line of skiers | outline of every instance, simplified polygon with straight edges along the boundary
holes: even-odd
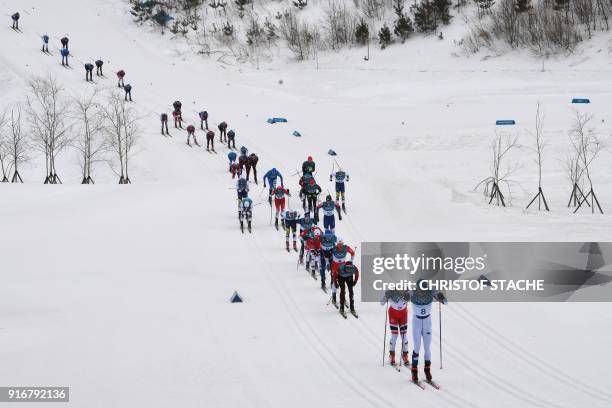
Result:
[[[353,289],[359,278],[359,270],[353,263],[355,251],[335,236],[336,215],[342,221],[342,208],[346,211],[345,205],[341,206],[339,202],[340,196],[344,205],[344,183],[349,180],[345,173],[336,180],[336,202],[329,193],[323,202],[317,202],[322,190],[313,177],[317,166],[310,155],[302,166],[303,175],[300,180],[300,197],[303,201],[304,216],[300,216],[298,211],[287,206],[287,197],[291,197],[290,190],[285,187],[285,181],[281,172],[274,167],[263,175],[263,189],[268,188],[268,199],[275,228],[279,231],[279,221],[285,233],[285,249],[290,252],[290,237],[294,252],[299,252],[298,264],[305,264],[305,268],[315,280],[320,276],[321,289],[327,293],[327,276],[329,276],[332,294],[329,301],[346,317],[346,294],[348,293],[348,310],[357,317],[355,309]],[[244,221],[247,220],[249,232],[251,232],[252,211],[255,204],[249,196],[248,165],[251,161],[246,148],[242,146],[240,150],[242,160],[237,161],[236,152],[228,152],[229,170],[233,178],[238,177],[236,185],[238,204],[238,215],[241,229],[244,233]],[[323,214],[323,230],[317,226],[321,210]],[[247,170],[247,178],[242,174],[245,166]],[[314,191],[307,186],[316,186]],[[337,293],[339,288],[340,294],[339,303]],[[300,243],[299,251],[297,243],[299,237]],[[332,172],[330,180],[336,175]]]
[[[209,116],[208,112],[204,110],[198,113],[200,124],[200,129],[207,132],[205,134],[207,143],[206,146],[208,151],[216,153],[214,144],[215,132],[209,128],[208,120]],[[217,125],[219,133],[219,139],[220,143],[227,143],[228,149],[232,150],[236,148],[235,139],[237,134],[232,130],[228,130],[228,125],[224,120]],[[173,107],[172,114],[175,129],[183,129],[183,120],[182,103],[178,100],[173,102],[172,107]],[[194,125],[189,125],[186,127],[187,135],[186,144],[191,146],[191,139],[193,139],[195,145],[200,146],[196,137],[196,129]],[[168,114],[164,112],[160,114],[161,124],[161,135],[170,135],[168,127]]]
[[[84,64],[86,82],[93,82],[93,69],[95,63],[96,71],[96,76],[104,77],[103,70],[104,61],[100,58],[93,63],[88,62]],[[61,65],[70,68],[69,56],[71,56],[68,45],[69,45],[69,38],[65,36],[60,39],[61,49],[60,47]],[[131,93],[132,87],[130,84],[124,84],[125,71],[120,69],[117,73],[118,81],[118,87],[124,88],[126,101],[132,101],[132,97]],[[41,35],[42,44],[41,51],[50,54],[49,49],[49,44],[50,38],[48,34]],[[11,16],[13,23],[12,29],[19,30],[18,22],[20,17],[18,12]]]

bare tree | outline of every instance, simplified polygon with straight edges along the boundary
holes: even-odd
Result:
[[[35,77],[28,82],[30,94],[26,100],[29,129],[34,146],[45,154],[46,174],[44,184],[56,184],[61,182],[55,167],[57,157],[71,142],[70,126],[66,123],[66,119],[69,115],[69,105],[63,96],[63,89],[54,77]]]
[[[117,161],[119,165],[119,169],[112,168],[120,177],[119,184],[126,184],[131,183],[129,176],[129,161],[131,157],[133,149],[137,142],[140,131],[138,123],[138,119],[133,109],[127,105],[120,93],[114,92],[108,98],[108,104],[101,109],[105,120],[104,129],[106,133],[109,147],[115,153]]]
[[[7,114],[6,109],[0,113],[0,168],[2,172],[2,178],[1,182],[7,182],[9,181],[7,173],[10,173],[9,158],[9,151],[10,141],[6,127],[8,122],[7,118]]]
[[[584,175],[588,184],[589,191],[586,195],[582,194],[574,213],[578,211],[583,204],[588,203],[588,199],[591,198],[590,206],[593,214],[595,211],[595,204],[602,215],[603,211],[597,198],[594,190],[591,176],[590,167],[592,163],[600,153],[603,146],[596,131],[591,125],[593,116],[576,111],[573,125],[569,132],[572,145],[576,153],[576,161],[579,169],[576,177],[579,181]],[[574,189],[572,193],[575,197],[576,189],[574,184]],[[570,197],[570,204],[572,200]]]
[[[23,182],[18,169],[20,164],[28,160],[27,151],[27,141],[22,133],[21,124],[21,106],[19,105],[11,111],[11,137],[8,144],[8,157],[13,170],[13,174],[11,182]]]
[[[98,162],[103,160],[103,155],[108,149],[107,140],[103,137],[104,123],[104,117],[100,106],[95,102],[99,91],[95,90],[88,95],[80,98],[75,98],[74,103],[76,107],[75,115],[79,125],[79,137],[74,144],[79,153],[79,162],[82,172],[82,184],[95,184],[92,175],[93,166]]]
[[[545,115],[541,111],[539,101],[537,105],[535,127],[533,132],[528,130],[527,132],[535,139],[535,146],[529,148],[537,154],[535,161],[538,167],[538,192],[525,208],[527,209],[534,203],[537,198],[538,202],[538,210],[541,210],[541,204],[543,203],[546,211],[550,211],[542,189],[542,177],[543,155],[545,144],[543,139],[544,119]]]
[[[502,192],[500,185],[505,185],[508,194],[511,198],[512,185],[516,183],[511,177],[519,167],[519,164],[502,166],[507,156],[514,150],[520,147],[517,135],[505,134],[496,132],[496,137],[491,145],[491,162],[490,167],[491,175],[481,181],[475,186],[474,190],[478,189],[480,186],[484,186],[484,193],[489,199],[489,205],[495,200],[497,205],[506,206],[506,198]]]

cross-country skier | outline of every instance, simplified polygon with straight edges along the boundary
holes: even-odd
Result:
[[[208,130],[208,112],[206,111],[202,111],[198,113],[201,123],[201,130],[205,130],[204,129]],[[205,128],[204,126],[205,124]]]
[[[277,179],[280,178],[280,185],[284,188],[283,176],[276,168],[272,168],[264,175],[263,179],[264,189],[267,181],[269,188],[269,195],[268,200],[271,207],[272,205],[272,199],[273,191],[276,186]]]
[[[15,30],[19,30],[19,21],[20,15],[18,11],[11,16],[12,22],[12,28]]]
[[[310,178],[308,184],[304,186],[300,192],[300,197],[304,203],[304,197],[307,203],[308,211],[316,211],[317,206],[318,196],[322,191],[321,187],[315,182],[314,178]],[[315,213],[315,222],[318,222],[318,218]]]
[[[340,266],[335,277],[335,285],[340,288],[340,313],[346,317],[344,309],[346,303],[345,296],[346,289],[348,290],[349,296],[349,308],[351,313],[357,317],[357,315],[354,306],[354,287],[357,283],[359,279],[359,269],[350,261],[348,261]]]
[[[215,152],[214,145],[214,133],[212,130],[208,130],[207,134],[206,132],[207,146],[207,150]]]
[[[220,133],[220,142],[222,143],[227,141],[227,128],[228,126],[226,122],[224,121],[218,124],[218,128]]]
[[[321,288],[326,292],[325,282],[326,270],[330,270],[331,268],[332,252],[337,242],[337,238],[335,234],[330,230],[326,229],[321,237],[320,241],[321,245],[320,266],[321,283],[322,282]]]
[[[131,92],[132,88],[131,84],[127,83],[129,84],[124,85],[125,97],[125,101],[128,101],[128,96],[129,98],[130,103],[132,100]]]
[[[42,36],[42,51],[48,53],[49,53],[48,46],[50,37],[46,34]]]
[[[103,72],[102,68],[103,66],[103,62],[101,58],[95,61],[96,71],[96,75],[99,76],[103,76]]]
[[[248,157],[246,148],[243,145],[240,150],[240,154],[238,158],[238,162],[241,168],[241,170],[246,168],[248,164]]]
[[[336,211],[338,215],[339,220],[342,221],[342,217],[339,204],[335,203],[332,199],[331,195],[328,194],[325,201],[317,206],[316,211],[316,215],[315,219],[319,221],[319,210],[322,209],[323,211],[323,225],[324,229],[329,229],[333,232],[335,232],[335,218],[334,211]]]
[[[339,203],[341,196],[342,202],[342,210],[346,213],[345,198],[345,182],[349,182],[349,175],[341,169],[330,174],[330,182],[335,178],[335,183],[336,203]]]
[[[304,250],[305,242],[303,238],[302,238],[304,231],[310,230],[315,224],[314,219],[310,216],[310,212],[306,211],[304,214],[304,216],[298,219],[297,222],[300,226],[300,240],[301,246],[299,256],[299,263],[302,264],[304,257]]]
[[[234,149],[236,148],[235,143],[235,134],[234,130],[229,130],[229,131],[227,134],[227,143],[228,149]]]
[[[241,176],[236,183],[237,197],[240,203],[242,199],[248,196],[249,189],[247,180],[242,176]]]
[[[277,186],[271,193],[274,199],[274,203],[276,211],[275,216],[275,228],[278,230],[279,215],[283,213],[285,208],[286,200],[285,195],[290,196],[289,190],[281,186]]]
[[[312,176],[314,173],[316,168],[315,163],[313,160],[312,156],[308,156],[306,161],[303,162],[302,167],[302,173],[306,174],[307,173],[311,174]]]
[[[251,153],[248,157],[248,158],[245,165],[246,169],[246,172],[247,180],[249,180],[251,169],[253,172],[253,177],[255,184],[258,184],[257,175],[257,164],[259,159],[257,155],[255,153]]]
[[[165,130],[165,134],[168,135],[169,135],[168,128],[168,116],[166,113],[162,113],[161,116],[161,132],[163,136],[164,134],[164,128]]]
[[[89,63],[85,63],[84,66],[86,73],[86,81],[92,81],[93,83],[93,76],[92,78],[93,72],[93,68],[94,68],[93,64]]]
[[[418,279],[416,286],[416,290],[411,294],[410,299],[412,306],[412,326],[413,344],[412,363],[411,372],[413,381],[418,383],[418,367],[419,353],[422,340],[424,349],[424,370],[427,382],[432,380],[431,369],[431,349],[430,349],[432,337],[432,319],[431,314],[432,304],[434,300],[446,304],[446,298],[442,292],[435,293],[431,290],[426,288],[427,282],[422,279]]]
[[[352,262],[354,259],[355,253],[353,249],[346,245],[341,239],[336,245],[332,252],[331,274],[332,278],[338,275],[338,271],[341,265],[345,264],[347,256],[350,255],[350,261]],[[332,303],[336,306],[336,287],[335,284],[332,288]]]
[[[286,245],[286,249],[289,253],[290,249],[289,244],[289,236],[292,232],[293,244],[293,249],[298,252],[297,245],[297,238],[296,234],[297,230],[297,223],[299,216],[297,211],[292,210],[288,210],[282,213],[283,222],[283,226],[285,230]]]
[[[66,37],[62,37],[60,40],[61,44],[63,49],[68,49],[68,47],[69,39]]]
[[[124,82],[125,72],[124,70],[120,70],[116,73],[118,80],[118,87],[122,87],[124,86]]]
[[[320,237],[322,233],[321,229],[314,224],[312,227],[301,232],[301,238],[304,242],[305,250],[305,265],[307,272],[309,272],[314,279],[316,279],[316,272],[319,268],[321,246],[320,245]]]
[[[174,110],[178,112],[178,113],[182,113],[182,104],[179,100],[173,102],[173,106]]]
[[[63,47],[60,51],[60,52],[62,59],[62,65],[65,66],[69,66],[68,59],[69,53],[68,49],[64,48]]]
[[[240,201],[239,214],[240,227],[242,232],[244,233],[244,220],[248,221],[247,222],[247,227],[249,232],[252,232],[251,219],[252,221],[252,213],[253,205],[252,201],[249,197],[245,197]]]
[[[237,162],[233,162],[235,163],[230,164],[230,172],[232,175],[232,180],[233,178],[242,176],[242,167]]]
[[[307,209],[307,205],[306,201],[305,188],[309,184],[310,180],[314,178],[311,173],[304,173],[300,178],[299,182],[300,188],[300,198],[302,202],[302,206],[305,212]]]
[[[193,138],[195,145],[199,146],[199,144],[195,135],[195,127],[192,125],[190,125],[186,127],[187,133],[187,145],[191,146],[190,142],[190,138],[193,137]]]
[[[237,154],[235,152],[231,151],[230,151],[227,156],[229,161],[229,170],[231,173],[231,165],[235,163],[237,158]]]
[[[410,297],[409,291],[387,290],[379,304],[384,305],[388,303],[388,314],[389,326],[391,333],[389,344],[389,360],[391,365],[396,365],[395,352],[398,333],[401,335],[402,347],[401,345],[402,355],[402,363],[407,366],[410,364],[408,353],[409,355],[407,330],[408,318],[408,304]]]
[[[181,128],[182,130],[182,115],[180,111],[178,111],[175,109],[172,113],[174,121],[174,124],[175,128]]]

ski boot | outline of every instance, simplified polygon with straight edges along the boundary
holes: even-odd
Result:
[[[297,241],[293,241],[293,247],[294,251],[298,252],[296,251],[298,251],[297,245]]]
[[[278,216],[276,219],[275,217],[275,226],[276,230],[279,230],[278,220]]]
[[[389,354],[389,361],[390,365],[394,366],[396,365],[395,356],[395,351],[390,351]]]
[[[418,370],[416,366],[412,366],[411,368],[412,380],[413,382],[418,383]]]
[[[325,292],[327,292],[325,279],[323,279],[325,278],[321,279],[321,289]]]
[[[252,230],[251,221],[248,221],[248,230],[251,234]]]
[[[242,233],[244,233],[244,225],[242,221],[240,221],[240,228]]]
[[[303,255],[299,255],[299,264],[303,264]]]
[[[289,241],[286,241],[286,248],[287,252],[290,252]]]
[[[402,361],[404,365],[404,366],[408,367],[410,364],[408,352],[402,352]]]
[[[272,196],[270,196],[269,195],[268,200],[270,207],[272,207]]]
[[[425,363],[424,370],[427,382],[428,381],[432,381],[431,368],[431,361],[426,360]]]
[[[337,306],[337,302],[336,293],[333,293],[332,296],[332,304],[335,306]]]

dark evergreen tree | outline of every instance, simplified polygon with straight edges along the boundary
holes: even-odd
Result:
[[[414,30],[412,22],[408,16],[402,14],[395,22],[394,27],[394,31],[395,35],[402,39],[402,43],[412,34]]]
[[[411,9],[414,15],[414,23],[416,27],[417,31],[425,33],[433,32],[437,29],[438,25],[436,17],[436,8],[433,2],[429,0],[424,0],[420,3],[412,6]]]
[[[382,28],[380,30],[378,34],[379,42],[381,49],[385,49],[391,42],[392,40],[391,36],[391,32],[389,28],[385,23]]]
[[[530,0],[516,0],[515,9],[516,13],[523,13],[528,11],[532,8]]]
[[[452,17],[450,13],[451,0],[432,0],[433,5],[435,17],[437,21],[442,23],[445,25],[449,24]]]
[[[355,29],[355,38],[356,42],[362,45],[366,45],[369,39],[369,29],[367,24],[363,18],[361,18]]]

